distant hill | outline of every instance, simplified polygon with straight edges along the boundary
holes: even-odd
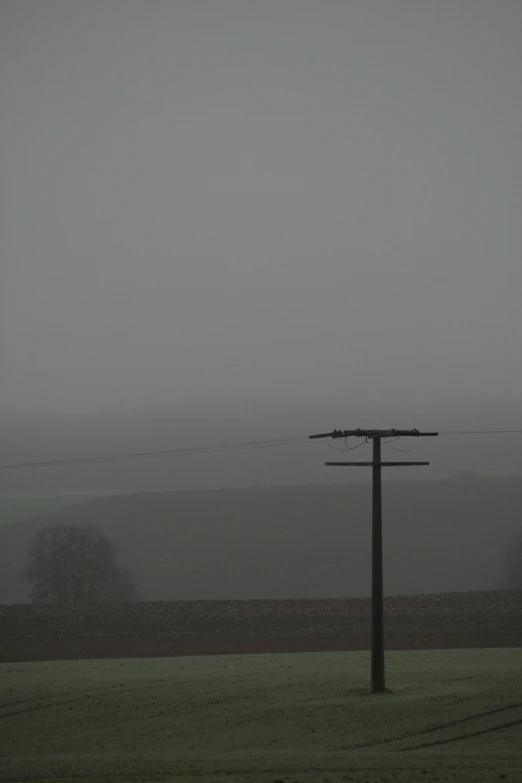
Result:
[[[52,495],[40,494],[35,494],[26,495],[0,495],[0,525],[50,513],[62,508],[78,504],[92,499],[93,495],[89,495],[84,493],[53,493]]]
[[[36,529],[47,522],[95,522],[120,541],[121,560],[135,568],[141,584],[142,597],[147,600],[286,598],[330,598],[368,595],[370,587],[369,558],[370,553],[371,493],[369,484],[321,487],[313,486],[124,495],[104,497],[0,528],[0,603],[28,601],[28,592],[20,577],[28,541]],[[504,557],[513,533],[522,523],[522,480],[516,478],[449,481],[390,482],[384,485],[385,583],[386,594],[410,594],[497,589],[504,586]]]

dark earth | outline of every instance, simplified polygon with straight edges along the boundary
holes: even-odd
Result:
[[[0,605],[0,661],[7,662],[100,658],[156,657],[186,655],[364,650],[369,648],[371,611],[369,599],[146,602],[123,605],[73,606],[27,605]],[[386,645],[389,650],[464,648],[522,647],[522,590],[499,590],[386,598]]]

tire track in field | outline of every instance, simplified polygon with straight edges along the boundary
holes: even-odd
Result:
[[[384,744],[425,735],[456,726],[486,717],[522,707],[522,703],[519,702],[468,716],[414,732],[410,732],[382,739],[372,741],[353,746],[349,749],[355,750],[378,746]],[[441,741],[441,743],[447,740]]]
[[[150,715],[137,718],[145,723],[166,715],[177,715],[200,711],[210,707],[221,705],[224,703],[236,703],[246,698],[251,700],[251,696],[242,697],[236,694],[227,696],[227,695],[209,700],[205,700],[195,701],[191,703],[186,702],[179,706],[175,706]],[[127,723],[136,721],[136,715],[131,715],[125,714],[121,716],[120,722]]]
[[[44,696],[32,696],[26,698],[9,701],[0,704],[0,710],[7,710],[13,708],[19,707],[23,705],[39,703],[44,699]],[[92,688],[84,687],[76,689],[79,699],[80,695],[87,694],[87,695],[92,693]],[[65,696],[67,692],[63,692],[59,695]],[[3,716],[0,712],[0,718]]]
[[[57,700],[44,704],[40,704],[22,709],[0,714],[0,719],[12,717],[19,715],[38,711],[58,706],[62,706],[92,699],[102,699],[108,696],[126,694],[163,687],[164,682],[159,682],[153,685],[151,684],[130,688],[113,689],[100,693],[92,693],[67,699]],[[210,706],[215,706],[225,702],[234,702],[240,698],[236,695],[232,695],[210,700],[204,700],[191,704],[185,704],[173,711],[181,713],[190,710],[196,710],[204,709]],[[145,716],[144,720],[150,720],[165,714],[165,712],[161,712],[150,716]],[[24,702],[15,702],[10,705],[2,705],[5,706],[15,706]],[[122,716],[124,721],[134,720],[130,717],[126,718]],[[32,698],[24,700],[26,702],[36,701]],[[173,710],[168,710],[171,714]]]
[[[480,730],[463,735],[446,739],[437,740],[433,742],[420,744],[421,745],[398,749],[397,752],[406,752],[457,742],[467,739],[493,733],[516,726],[522,725],[522,718],[508,722],[492,727]]]
[[[0,720],[6,718],[38,711],[58,706],[62,706],[96,698],[100,699],[112,695],[118,695],[128,693],[138,692],[144,690],[149,690],[155,686],[149,684],[137,687],[117,689],[113,689],[100,693],[91,693],[87,695],[61,700],[25,708],[24,709],[0,714]]]

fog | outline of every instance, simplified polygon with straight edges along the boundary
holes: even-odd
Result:
[[[222,405],[182,406],[166,409],[155,407],[116,412],[112,411],[92,415],[8,414],[0,417],[0,465],[20,463],[241,443],[248,441],[299,437],[347,426],[399,426],[414,427],[420,423],[429,429],[495,427],[508,425],[520,429],[522,406],[516,403],[474,404],[404,408],[379,407],[357,402],[344,404],[328,400],[329,404],[311,403],[309,407],[261,403],[257,406]],[[162,491],[299,484],[330,484],[371,481],[368,468],[333,468],[324,466],[325,461],[349,459],[367,460],[371,458],[371,445],[361,447],[353,454],[331,450],[345,445],[341,442],[307,441],[301,444],[151,458],[116,462],[0,471],[0,494],[84,492],[111,493]],[[383,447],[383,460],[428,460],[429,466],[384,469],[384,481],[452,478],[457,471],[472,470],[482,477],[522,476],[521,434],[491,435],[464,435],[442,434],[437,438],[409,439]],[[512,513],[515,518],[519,512],[515,506]]]
[[[324,427],[520,427],[522,405],[521,206],[522,188],[522,7],[519,2],[396,0],[170,1],[3,0],[0,12],[0,359],[3,463],[308,434]],[[326,480],[324,446],[313,452],[300,450],[179,462],[150,467],[152,488],[233,485],[259,480],[271,482]],[[441,441],[419,447],[414,458],[435,457],[434,476],[469,467],[485,472],[521,472],[520,440]],[[56,472],[2,475],[2,489],[75,486]],[[82,483],[90,488],[107,487],[106,468]],[[140,476],[136,462],[125,474],[118,489]]]

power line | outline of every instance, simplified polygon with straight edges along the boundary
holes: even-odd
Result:
[[[400,439],[398,437],[391,440],[383,440],[382,443],[387,446],[391,449],[397,452],[405,453],[409,453],[413,450],[409,449],[404,449],[393,446],[392,444],[398,440]]]
[[[344,447],[339,447],[335,446],[327,440],[324,441],[329,447],[335,450],[342,451],[349,451],[357,449],[361,446],[366,445],[366,441],[363,441],[354,446],[349,446],[347,442],[348,439],[346,437]]]
[[[179,456],[216,453],[230,451],[269,448],[287,445],[303,445],[309,442],[309,438],[304,436],[298,436],[291,438],[277,439],[224,444],[212,446],[191,447],[119,454],[105,456],[85,457],[22,463],[16,463],[0,465],[0,471],[8,470],[60,466],[69,466],[133,460],[158,457]],[[507,429],[505,430],[455,430],[441,431],[439,435],[483,435],[522,434],[522,429]],[[354,449],[366,444],[364,440],[355,446],[348,446],[338,449],[342,451]],[[395,438],[391,441],[383,441],[383,445],[389,445]],[[358,434],[353,434],[349,437],[365,437]],[[329,444],[333,448],[339,448]]]
[[[492,434],[522,434],[522,429],[511,429],[509,430],[460,430],[444,431],[440,432],[440,435],[459,435]]]
[[[105,462],[124,461],[128,460],[170,456],[180,456],[223,452],[228,451],[265,448],[287,445],[302,445],[309,441],[304,437],[289,438],[224,444],[213,446],[207,446],[139,452],[102,456],[43,461],[28,463],[17,463],[0,465],[0,470],[23,469],[30,468],[92,464]]]

